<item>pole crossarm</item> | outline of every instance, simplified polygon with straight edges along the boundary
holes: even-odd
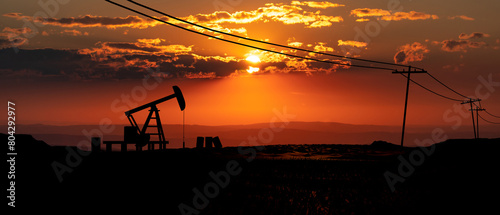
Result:
[[[474,111],[484,111],[487,109],[479,108],[472,108],[474,109],[469,109],[470,112],[471,110]]]
[[[396,74],[400,74],[415,73],[426,73],[428,72],[424,70],[418,71],[408,71],[404,70],[398,71],[400,70],[396,70],[391,73]]]
[[[461,103],[461,104],[465,104],[477,102],[482,101],[482,100],[478,98],[479,99],[471,99],[471,98],[468,100],[466,100]]]

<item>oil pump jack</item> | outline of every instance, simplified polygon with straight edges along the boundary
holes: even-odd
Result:
[[[160,118],[159,111],[156,105],[169,100],[176,98],[182,112],[185,108],[185,101],[182,93],[179,87],[173,86],[174,94],[164,97],[154,101],[135,108],[125,112],[125,114],[130,122],[131,126],[125,127],[124,132],[124,136],[125,142],[131,143],[135,143],[137,151],[141,151],[143,146],[148,145],[148,149],[154,149],[154,144],[159,144],[160,148],[169,142],[165,138]],[[134,112],[135,113],[148,108],[150,108],[148,116],[142,128],[140,128],[133,116]],[[147,129],[151,127],[156,127],[156,133],[147,133]],[[158,141],[152,141],[150,136],[154,136],[158,136]],[[150,125],[152,118],[156,121],[156,125]]]

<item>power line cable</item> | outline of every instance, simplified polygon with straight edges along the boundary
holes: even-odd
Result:
[[[492,114],[485,110],[484,111],[491,116],[498,118],[500,118],[500,116],[497,116]]]
[[[208,37],[226,42],[251,48],[269,52],[286,56],[291,57],[320,62],[340,65],[357,67],[362,68],[374,69],[387,70],[393,71],[394,69],[383,67],[367,66],[351,64],[347,63],[343,63],[327,60],[323,60],[312,58],[305,57],[291,54],[284,53],[272,50],[254,46],[246,44],[220,38],[216,36],[210,35],[200,32],[185,28],[165,21],[144,13],[138,11],[133,9],[117,3],[109,0],[105,0],[108,2],[115,5],[144,16],[163,23],[182,29],[190,32]]]
[[[429,89],[418,83],[412,79],[410,77],[410,81],[420,87],[434,94],[443,98],[448,99],[454,101],[462,101],[462,100],[451,98],[438,93]],[[408,78],[407,76],[401,73],[399,73],[403,76],[407,78]]]
[[[429,73],[427,73],[429,76],[442,85],[453,92],[465,98],[470,98],[466,96],[460,93],[459,93],[451,88],[447,86],[447,85],[440,81]]]
[[[264,51],[296,58],[334,64],[366,68],[374,69],[393,70],[393,69],[382,67],[367,66],[359,65],[354,65],[346,63],[341,63],[328,60],[323,60],[284,53],[268,49],[258,47],[246,44],[228,40],[218,37],[189,29],[177,25],[157,18],[109,0],[105,0],[110,3],[139,14],[160,22],[197,34],[227,42]],[[176,20],[198,27],[214,32],[235,37],[238,38],[270,45],[302,51],[312,53],[325,55],[342,58],[362,61],[374,63],[377,63],[395,66],[405,66],[407,65],[396,64],[384,62],[368,60],[359,58],[355,58],[314,51],[288,46],[272,43],[236,35],[210,28],[175,17],[142,4],[136,2],[131,0],[127,0],[134,4]],[[463,101],[448,97],[431,90],[411,79],[409,80],[413,83],[430,92],[440,97],[454,101]],[[430,74],[426,73],[433,79],[453,92],[465,98],[469,98],[454,90]],[[403,74],[400,74],[406,77],[408,77]],[[419,69],[421,68],[413,67]]]
[[[321,52],[304,49],[296,47],[288,46],[264,41],[250,38],[237,35],[211,28],[181,19],[150,7],[134,1],[132,0],[127,0],[134,4],[147,9],[163,15],[181,22],[195,26],[204,29],[214,32],[246,40],[254,42],[262,43],[263,44],[275,46],[301,51],[312,53],[336,57],[353,60],[363,61],[373,63],[383,64],[387,65],[396,66],[408,67],[408,65],[404,65],[400,64],[384,62],[359,58],[345,56]],[[423,69],[416,67],[412,67],[414,68],[423,70]]]
[[[485,119],[481,116],[482,115],[477,114],[483,121],[493,124],[500,124],[500,123],[496,122],[492,122]]]

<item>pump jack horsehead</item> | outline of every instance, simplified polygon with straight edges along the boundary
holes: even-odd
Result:
[[[137,151],[141,151],[144,146],[148,145],[148,149],[154,149],[154,144],[159,144],[159,148],[164,149],[166,144],[169,142],[165,140],[165,135],[163,131],[158,108],[155,106],[161,103],[171,99],[176,98],[179,105],[181,111],[185,110],[185,101],[182,93],[179,87],[173,86],[174,94],[170,95],[154,101],[124,112],[132,126],[130,127],[125,127],[124,136],[125,142],[131,142],[136,144]],[[132,114],[148,108],[150,108],[148,116],[141,130]],[[156,133],[147,133],[148,128],[153,128],[156,127]],[[158,136],[158,141],[152,141],[150,136]],[[156,119],[156,125],[150,125],[152,119]]]

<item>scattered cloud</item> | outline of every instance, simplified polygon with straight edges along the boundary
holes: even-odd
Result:
[[[355,21],[360,22],[369,21],[365,17],[377,17],[377,19],[382,20],[389,21],[412,20],[440,19],[437,15],[425,14],[427,13],[413,11],[407,12],[399,12],[391,13],[390,11],[381,9],[363,8],[359,8],[351,11],[351,15],[362,18]]]
[[[342,40],[338,40],[338,46],[348,46],[360,48],[366,47],[368,44],[366,42],[352,41],[348,40],[344,41]]]
[[[305,10],[300,6],[305,6],[313,8],[319,8],[323,9],[327,8],[340,7],[344,5],[327,2],[297,1],[293,1],[291,5],[278,3],[278,4],[269,3],[255,10],[245,11],[239,11],[232,13],[224,11],[218,11],[208,14],[198,14],[179,18],[192,22],[217,30],[229,33],[237,33],[247,36],[247,29],[243,27],[230,28],[222,25],[227,24],[247,24],[257,22],[280,22],[287,25],[302,24],[307,28],[318,28],[331,26],[334,23],[343,21],[342,16],[332,16],[324,15],[319,11],[314,12]],[[132,28],[143,29],[165,24],[161,22],[136,16],[118,17],[113,17],[89,15],[85,15],[77,17],[53,18],[47,18],[26,16],[21,13],[8,13],[3,16],[20,20],[25,20],[46,25],[70,28],[77,28],[102,27],[110,29],[125,28]],[[201,28],[189,25],[167,17],[157,17],[160,19],[171,23],[180,25],[202,32],[207,31]],[[76,35],[69,32],[63,32],[70,35]]]
[[[13,35],[28,34],[32,32],[32,30],[31,29],[26,27],[22,28],[15,28],[5,27],[0,34],[0,36],[8,36],[10,35],[15,36]]]
[[[310,7],[315,8],[319,8],[324,9],[329,8],[342,7],[346,5],[341,4],[333,3],[325,1],[320,2],[310,1],[302,1],[304,2],[296,1],[292,1],[291,5],[301,5]]]
[[[16,19],[18,20],[22,20],[24,18],[32,18],[28,16],[23,16],[22,13],[6,13],[8,14],[3,14],[3,16]]]
[[[409,12],[397,12],[391,15],[385,16],[380,17],[381,20],[390,21],[410,20],[424,20],[431,19],[435,20],[440,18],[437,15],[433,15],[420,12],[411,11]]]
[[[353,15],[359,17],[366,17],[383,16],[388,16],[392,14],[389,11],[381,9],[362,8],[358,8],[351,11],[351,15]]]
[[[450,16],[447,18],[452,20],[456,19],[460,19],[468,21],[473,21],[476,19],[463,15],[459,15],[455,16]]]
[[[73,29],[70,30],[66,29],[62,31],[59,33],[63,35],[76,36],[83,36],[81,35],[87,36],[89,35],[88,32],[83,32],[83,33],[80,31]],[[43,32],[42,33],[43,35]]]
[[[45,49],[23,50],[19,55],[2,60],[0,64],[4,64],[9,58],[13,62],[25,62],[24,58],[32,60],[26,68],[0,66],[0,70],[13,69],[12,71],[24,71],[19,73],[47,77],[61,77],[65,75],[79,79],[107,78],[112,79],[139,78],[144,76],[146,68],[159,67],[164,71],[160,76],[169,78],[208,79],[227,77],[246,72],[249,63],[234,56],[205,56],[196,54],[193,46],[170,44],[159,38],[121,42],[97,42],[94,47],[76,50],[63,50]],[[343,17],[324,14],[322,9],[341,7],[346,5],[323,1],[319,2],[309,1],[293,1],[289,3],[269,3],[254,10],[249,10],[232,12],[218,11],[212,13],[191,15],[181,18],[195,23],[229,33],[247,34],[247,29],[242,24],[274,22],[308,28],[318,28],[327,27],[343,21]],[[128,34],[130,28],[143,29],[163,25],[163,23],[137,16],[112,17],[89,15],[61,18],[35,18],[18,13],[7,13],[2,16],[20,20],[26,20],[52,26],[62,27],[67,29],[52,28],[42,32],[42,35],[53,35],[84,36],[89,34],[83,28],[95,27],[109,29],[122,28],[119,33]],[[258,56],[263,61],[254,67],[259,70],[258,74],[275,73],[305,73],[310,75],[316,72],[330,73],[342,68],[349,67],[296,59],[270,52],[255,51],[251,53]],[[372,20],[398,21],[403,20],[425,20],[440,19],[437,15],[414,11],[404,12],[395,12],[381,9],[360,8],[349,11],[355,22],[365,22]],[[433,44],[440,45],[442,50],[450,52],[467,52],[468,49],[486,46],[484,42],[469,41],[489,36],[489,34],[475,32],[470,34],[462,33],[457,40],[434,41]],[[416,42],[399,47],[394,57],[395,63],[409,63],[423,60],[425,54],[430,52],[426,45]],[[28,28],[4,28],[0,35],[0,48],[23,45],[29,41],[25,38],[13,36],[34,33]],[[311,41],[298,42],[290,39],[286,44],[293,47],[307,47],[319,52],[332,52],[337,51],[326,43]],[[368,43],[351,40],[337,40],[338,47],[347,49],[366,48]],[[160,19],[185,26],[202,32],[207,31],[164,17],[159,17]],[[462,15],[447,18],[452,19],[474,20],[475,19]],[[295,50],[275,50],[292,54]],[[50,56],[45,61],[39,56]],[[63,63],[59,64],[60,59],[65,59]],[[7,50],[0,50],[5,54]]]
[[[355,22],[365,22],[370,21],[370,19],[364,18],[360,18],[355,20],[357,21]]]
[[[99,58],[106,58],[110,56],[128,54],[153,54],[157,55],[170,53],[171,54],[186,54],[192,52],[192,46],[176,45],[159,45],[165,40],[157,38],[155,39],[138,39],[137,42],[100,42],[96,44],[99,47],[88,49],[83,49],[79,50],[79,54],[89,54],[93,56],[102,56]]]
[[[430,51],[426,46],[420,43],[416,42],[412,43],[414,44],[407,44],[402,46],[398,48],[398,52],[396,53],[394,57],[394,61],[395,63],[399,63],[406,64],[410,62],[415,62],[422,61],[424,58],[424,54],[429,53]]]
[[[288,46],[295,47],[297,48],[302,46],[304,44],[301,42],[288,42]]]
[[[204,61],[214,60],[223,62],[228,63],[232,61],[237,62],[241,61],[240,60],[233,56],[203,56],[192,53],[194,54],[190,54],[196,58],[194,59],[201,60],[206,60]]]
[[[334,50],[334,48],[326,46],[325,47],[326,43],[320,42],[318,42],[318,45],[314,46],[314,51],[319,52],[333,52]],[[310,53],[312,54],[314,53]],[[311,55],[313,56],[315,55]]]
[[[213,79],[217,77],[215,72],[213,72],[205,73],[201,72],[197,73],[189,72],[185,74],[184,77],[190,79]]]
[[[343,21],[343,18],[339,16],[332,16],[322,15],[319,11],[315,12],[304,11],[299,5],[307,4],[308,5],[312,5],[314,4],[296,2],[295,5],[289,5],[268,3],[265,7],[261,7],[255,10],[249,11],[239,11],[232,13],[224,11],[219,11],[209,14],[202,14],[192,15],[184,19],[200,24],[221,24],[225,23],[240,24],[245,24],[257,22],[264,22],[277,21],[287,25],[296,24],[303,24],[310,28],[317,28],[330,26],[335,22],[339,22]],[[320,5],[327,5],[326,3]]]

